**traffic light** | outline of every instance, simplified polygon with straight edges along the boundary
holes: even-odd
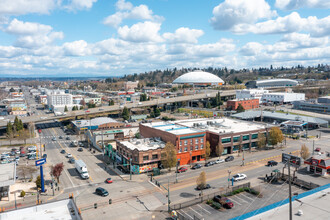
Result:
[[[94,203],[94,208],[97,209],[97,203]]]
[[[112,204],[112,199],[109,199],[109,204]]]

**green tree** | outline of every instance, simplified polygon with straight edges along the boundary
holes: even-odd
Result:
[[[153,118],[155,118],[155,113],[153,109],[150,113],[150,117]]]
[[[157,107],[154,111],[154,115],[155,117],[159,117],[161,114],[159,107],[158,109]]]
[[[11,142],[14,137],[13,125],[12,125],[10,121],[7,123],[6,134],[6,136],[9,140],[10,142],[10,146],[11,144]]]
[[[219,160],[224,150],[224,146],[221,142],[221,140],[216,147],[216,154],[219,158]]]
[[[125,106],[122,113],[122,117],[124,120],[128,120],[130,117],[130,113],[127,107]]]
[[[266,145],[266,138],[264,134],[260,132],[258,134],[258,139],[257,146],[258,144],[258,149],[261,149],[265,147]]]
[[[196,180],[197,187],[200,189],[204,189],[206,186],[206,175],[204,171],[202,171],[199,176]]]
[[[209,102],[207,102],[207,106],[206,107],[210,109],[211,107],[212,109],[211,103]]]
[[[19,120],[17,116],[15,116],[14,123],[13,124],[14,132],[18,131],[17,130],[18,125],[19,127]]]
[[[76,106],[73,106],[72,109],[72,111],[75,111],[76,110]]]
[[[41,188],[41,177],[42,176],[38,175],[35,182],[37,187],[37,189]]]
[[[270,129],[269,136],[269,141],[270,143],[273,147],[279,143],[282,143],[283,139],[284,139],[282,131],[277,127],[273,127]]]
[[[112,100],[109,100],[109,106],[113,106],[114,104],[114,100],[110,99]]]
[[[205,160],[205,164],[209,158],[211,153],[210,143],[208,140],[205,145],[204,156]]]
[[[301,157],[305,160],[309,158],[310,154],[309,150],[305,144],[304,143],[301,147],[301,152],[300,150]]]
[[[177,160],[177,152],[174,145],[172,144],[173,143],[167,142],[163,150],[162,149],[161,158],[162,163],[165,168],[168,168],[169,171],[171,171],[171,168],[175,166],[176,166]]]
[[[68,109],[66,105],[65,104],[64,112],[68,112]]]
[[[140,101],[142,102],[143,101],[147,101],[147,94],[144,93],[140,95]]]
[[[245,111],[244,107],[240,104],[239,104],[236,110],[238,112],[236,113],[244,112]]]
[[[80,110],[83,110],[84,108],[85,107],[81,105],[80,108]]]

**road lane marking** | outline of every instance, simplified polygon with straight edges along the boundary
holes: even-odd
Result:
[[[202,205],[197,204],[197,206],[198,206],[203,210],[209,214],[211,214],[211,212],[210,212],[201,206]]]
[[[193,209],[194,208],[189,207],[189,209],[190,209],[199,215],[202,216],[200,213]]]
[[[182,211],[184,214],[192,219],[195,219],[192,217],[182,209],[179,211]]]

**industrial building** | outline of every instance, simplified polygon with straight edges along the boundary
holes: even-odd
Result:
[[[266,93],[262,95],[261,101],[264,103],[270,103],[268,102],[275,103],[281,103],[279,104],[287,103],[291,103],[295,101],[301,101],[305,100],[305,94],[303,93],[283,93],[278,92],[274,93]]]
[[[298,81],[289,79],[270,79],[266,80],[257,80],[249,81],[244,85],[248,88],[260,88],[277,87],[289,87],[296,86],[298,85]]]
[[[78,134],[85,130],[99,130],[120,128],[124,127],[124,124],[115,120],[111,118],[105,117],[99,117],[89,120],[79,120],[73,121],[71,122],[73,126],[73,130],[75,130],[77,134]]]
[[[256,99],[256,97],[259,101],[260,104],[261,102],[262,96],[265,94],[269,93],[269,90],[265,90],[262,88],[260,89],[250,89],[236,90],[236,97],[238,100],[245,99]]]
[[[244,99],[238,100],[240,99],[235,99],[233,100],[228,100],[227,103],[227,110],[236,110],[240,104],[245,110],[256,109],[254,108],[259,108],[259,99]]]
[[[197,86],[219,86],[224,84],[224,82],[222,79],[215,75],[211,73],[205,72],[198,70],[197,71],[189,72],[182,75],[173,81],[173,84],[187,84]]]
[[[295,109],[307,111],[316,112],[320,113],[329,114],[330,112],[330,96],[326,96],[324,97],[320,97],[317,99],[318,100],[313,102],[309,101],[297,101],[293,102],[293,108]]]

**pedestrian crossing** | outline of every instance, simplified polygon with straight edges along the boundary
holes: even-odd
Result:
[[[72,140],[60,140],[54,141],[48,140],[50,141],[45,141],[41,142],[44,144],[57,143],[70,143],[68,144],[72,143]]]

